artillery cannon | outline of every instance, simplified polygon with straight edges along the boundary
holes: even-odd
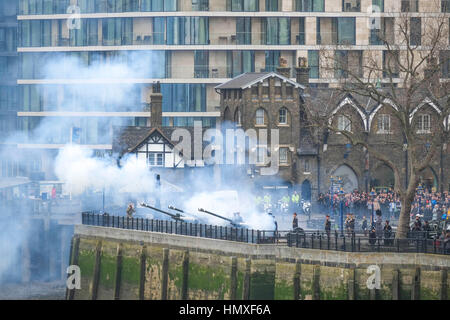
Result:
[[[153,210],[164,214],[170,217],[176,221],[179,221],[184,222],[184,219],[185,217],[179,214],[173,214],[168,212],[151,206],[145,203],[141,203],[141,206],[148,208]]]
[[[237,221],[224,217],[220,215],[206,210],[202,208],[199,208],[198,211],[203,212],[229,222],[232,226],[238,228],[242,228],[243,226],[242,219],[241,217],[241,221]]]
[[[191,220],[188,222],[195,223],[200,223],[199,219],[192,214],[188,213],[187,214],[184,210],[174,207],[176,206],[169,205],[168,208],[170,209],[178,212],[184,214],[183,217],[186,220]]]

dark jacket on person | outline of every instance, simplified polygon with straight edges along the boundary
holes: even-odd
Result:
[[[326,222],[325,220],[325,231],[330,231],[331,229],[331,221],[327,220]]]
[[[298,219],[299,218],[295,217],[294,216],[292,225],[293,229],[299,228],[298,227]]]

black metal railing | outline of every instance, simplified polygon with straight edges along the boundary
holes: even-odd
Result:
[[[450,242],[438,238],[436,233],[426,232],[409,233],[407,239],[395,239],[395,233],[391,233],[387,238],[386,234],[371,237],[361,233],[341,233],[337,231],[326,232],[318,231],[281,231],[259,230],[185,222],[173,220],[158,220],[120,216],[114,216],[106,214],[99,214],[92,212],[82,212],[82,224],[87,225],[165,233],[223,240],[259,244],[269,244],[284,245],[289,247],[352,252],[402,252],[440,254],[450,254]]]

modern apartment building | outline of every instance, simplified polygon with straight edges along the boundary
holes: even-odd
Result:
[[[202,120],[205,126],[213,126],[220,115],[220,96],[213,88],[242,73],[275,71],[282,56],[293,71],[299,57],[307,57],[310,70],[310,82],[312,86],[335,87],[343,75],[338,72],[330,73],[321,68],[319,51],[324,48],[334,50],[335,45],[343,46],[336,54],[343,63],[359,68],[366,53],[378,52],[380,59],[386,59],[379,35],[393,36],[396,16],[404,12],[411,12],[411,34],[416,42],[420,42],[421,18],[438,13],[450,14],[450,0],[439,0],[19,0],[18,19],[17,52],[19,59],[17,103],[17,125],[25,137],[47,117],[57,118],[67,125],[41,137],[23,138],[17,147],[29,149],[56,150],[73,139],[73,128],[79,128],[79,142],[90,149],[111,151],[111,126],[115,124],[126,125],[146,125],[149,116],[148,105],[152,82],[160,81],[163,98],[163,126],[189,126],[196,120]],[[141,68],[133,77],[114,79],[86,79],[86,75],[71,71],[70,65],[74,57],[80,60],[83,67],[119,60],[131,66],[141,63],[149,67]],[[127,98],[116,106],[108,98],[87,100],[82,97],[89,90],[112,92],[121,86],[127,86]],[[45,64],[49,61],[62,61],[62,67],[48,74]],[[374,17],[374,10],[380,18],[377,27],[369,27]],[[70,27],[78,17],[80,20],[79,29]],[[296,78],[292,70],[291,78]]]

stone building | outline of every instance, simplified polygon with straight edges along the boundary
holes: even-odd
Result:
[[[313,88],[308,86],[309,71],[304,61],[300,61],[301,66],[297,68],[297,81],[292,81],[284,76],[291,71],[282,65],[276,72],[260,73],[246,73],[216,87],[221,96],[221,112],[222,126],[232,121],[235,126],[244,130],[255,129],[279,130],[279,160],[280,168],[277,176],[263,176],[258,173],[263,164],[249,164],[242,166],[242,172],[259,185],[288,185],[300,191],[305,198],[314,198],[330,189],[331,177],[341,177],[345,192],[357,189],[364,191],[369,190],[373,187],[392,187],[394,183],[394,173],[389,167],[372,157],[361,147],[352,146],[340,132],[325,130],[314,134],[310,133],[308,115],[320,114],[328,118],[329,124],[341,130],[360,133],[364,140],[378,151],[389,156],[391,161],[403,168],[401,175],[402,183],[407,185],[407,159],[409,151],[404,145],[402,134],[396,119],[392,114],[395,106],[391,109],[367,97],[347,94],[326,88]],[[449,190],[450,162],[448,143],[444,141],[428,167],[421,174],[421,181],[424,187],[441,191]],[[423,139],[424,148],[428,146],[427,137],[431,135],[431,127],[435,126],[442,111],[442,105],[448,103],[447,99],[435,101],[425,96],[410,115],[410,121],[414,122],[417,131]],[[449,118],[444,125],[449,131]]]

